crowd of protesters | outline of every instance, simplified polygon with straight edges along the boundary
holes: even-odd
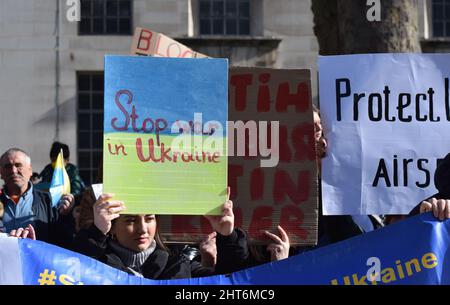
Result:
[[[229,200],[223,203],[222,216],[205,216],[214,230],[197,247],[185,246],[181,248],[165,244],[160,236],[157,214],[135,215],[126,214],[126,202],[112,200],[112,194],[103,194],[97,199],[91,186],[85,187],[75,165],[69,163],[70,152],[66,144],[54,142],[50,151],[50,163],[39,174],[33,173],[31,158],[26,152],[18,148],[10,148],[0,156],[0,173],[4,183],[0,196],[0,231],[15,237],[37,239],[79,252],[130,274],[151,279],[166,279],[185,278],[229,273],[266,262],[280,260],[304,251],[290,246],[289,233],[278,225],[278,232],[264,232],[268,239],[268,246],[252,245],[244,231],[234,225],[233,201]],[[323,216],[321,198],[319,190],[318,247],[366,233],[407,217],[409,215],[363,215]],[[420,203],[411,211],[410,216],[430,211],[441,220],[450,218],[450,153],[436,169],[434,180],[438,193]],[[52,206],[52,201],[48,190],[52,177],[57,155],[62,149],[64,160],[71,184],[71,194],[64,195],[56,206]],[[319,110],[313,107],[318,174],[320,180],[321,166],[321,159],[325,157],[328,143],[324,137]],[[102,170],[100,165],[97,183],[102,181]]]

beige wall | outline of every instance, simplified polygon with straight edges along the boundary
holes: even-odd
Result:
[[[49,160],[48,155],[51,144],[56,134],[55,76],[56,42],[55,28],[56,0],[0,0],[0,118],[1,122],[0,137],[0,152],[14,146],[30,151],[35,171],[40,171]],[[60,38],[60,84],[58,107],[60,111],[59,140],[68,144],[72,151],[72,161],[76,163],[76,138],[77,134],[76,109],[76,71],[90,71],[103,70],[103,55],[108,54],[127,54],[131,41],[131,36],[77,36],[77,23],[66,21],[66,0],[59,0],[60,6],[59,28]],[[280,38],[281,42],[274,58],[274,66],[280,68],[312,68],[314,76],[316,70],[317,44],[312,28],[312,16],[309,0],[253,0],[259,13],[254,25],[264,36]],[[133,26],[144,26],[173,37],[186,37],[194,34],[193,27],[194,17],[190,19],[192,0],[133,0]],[[315,95],[316,82],[314,78],[313,85]]]
[[[280,68],[308,68],[312,70],[313,77],[312,81],[313,97],[317,96],[317,86],[316,77],[317,65],[318,45],[317,40],[313,32],[313,15],[311,9],[311,0],[284,0],[282,1],[264,1],[264,35],[271,36],[281,37],[282,40],[279,46],[278,57],[275,67]]]

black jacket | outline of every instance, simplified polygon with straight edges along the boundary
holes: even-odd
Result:
[[[36,235],[36,239],[67,248],[70,245],[73,238],[74,226],[74,221],[70,214],[66,216],[60,216],[55,206],[53,208],[50,194],[33,188],[33,196],[32,211],[34,215],[34,220],[33,225]],[[0,200],[5,203],[7,199],[3,191],[0,196]]]
[[[209,268],[205,268],[197,261],[191,260],[186,256],[180,253],[179,254],[171,255],[166,251],[158,247],[155,250],[147,259],[140,269],[141,273],[145,278],[152,279],[173,279],[197,277],[208,276],[215,274],[223,274],[233,272],[238,270],[244,266],[244,262],[248,256],[248,250],[245,235],[241,230],[235,229],[230,236],[223,236],[218,233],[216,238],[218,257],[215,271]],[[100,261],[110,266],[128,273],[133,274],[115,253],[109,245],[109,237],[105,235],[93,224],[90,228],[81,230],[76,236],[72,246],[72,250],[91,257]]]
[[[318,247],[334,243],[365,233],[363,229],[353,220],[352,216],[348,215],[323,215],[322,196],[320,194],[319,198],[319,206],[318,229]],[[374,229],[377,229],[383,226],[371,215],[368,216],[373,225]],[[321,183],[319,179],[319,195],[321,192]]]
[[[324,229],[327,235],[329,243],[335,243],[365,233],[363,229],[353,220],[352,216],[348,215],[337,215],[335,216],[323,216],[318,220],[323,222]],[[375,219],[372,215],[367,215],[372,223],[374,229],[378,229],[382,227],[382,224]]]

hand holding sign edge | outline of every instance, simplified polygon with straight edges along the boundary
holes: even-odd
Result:
[[[204,215],[209,221],[213,229],[218,233],[224,236],[228,236],[231,235],[234,229],[234,222],[233,205],[233,201],[229,200],[230,196],[230,187],[227,187],[227,201],[223,205],[222,211],[222,215],[220,216]]]

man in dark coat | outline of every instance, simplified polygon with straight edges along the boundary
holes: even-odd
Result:
[[[32,169],[31,160],[28,154],[22,150],[17,148],[11,148],[4,153],[0,158],[0,174],[5,183],[3,191],[0,195],[0,199],[4,207],[4,212],[2,220],[6,232],[10,232],[17,229],[26,228],[31,224],[35,229],[37,239],[61,246],[66,247],[71,243],[73,232],[73,219],[70,214],[73,204],[73,195],[63,196],[58,207],[52,207],[52,202],[50,194],[42,192],[34,188],[30,180],[32,173]]]

